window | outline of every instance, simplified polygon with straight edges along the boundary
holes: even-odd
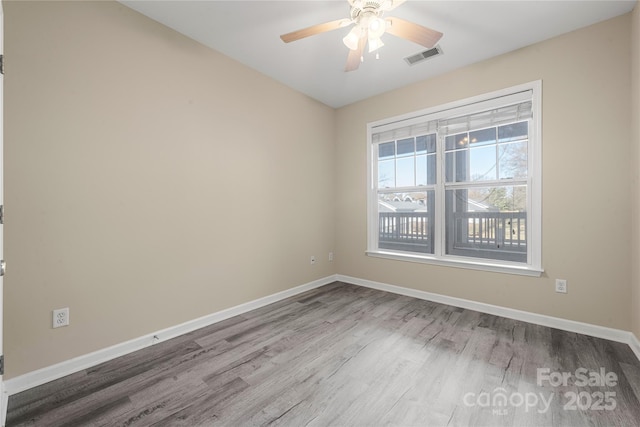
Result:
[[[506,90],[375,123],[368,124],[369,140],[368,255],[533,275],[541,274],[541,227],[540,104],[541,82],[535,82]]]

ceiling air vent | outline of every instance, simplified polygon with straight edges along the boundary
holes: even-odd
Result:
[[[415,65],[430,58],[443,54],[441,47],[437,45],[432,48],[411,56],[410,56],[403,59],[411,66]]]

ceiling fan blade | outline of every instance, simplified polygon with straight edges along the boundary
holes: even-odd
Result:
[[[341,28],[351,24],[351,21],[348,19],[341,19],[319,24],[303,29],[282,35],[280,37],[285,43],[289,43],[307,37]]]
[[[388,24],[387,27],[386,32],[395,36],[406,39],[428,48],[433,48],[443,35],[443,33],[422,26],[399,18],[391,17],[386,19]]]
[[[347,72],[357,70],[362,60],[362,57],[366,43],[367,39],[366,37],[360,37],[358,44],[358,48],[354,50],[350,50],[348,56],[346,65],[345,70]]]

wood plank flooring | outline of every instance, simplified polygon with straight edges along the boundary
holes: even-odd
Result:
[[[10,397],[7,425],[12,426],[393,426],[640,426],[640,363],[627,345],[347,284],[336,282],[193,332]],[[601,372],[609,375],[608,386],[597,382]],[[564,372],[566,383],[560,381]]]

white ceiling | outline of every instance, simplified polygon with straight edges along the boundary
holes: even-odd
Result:
[[[339,107],[507,52],[631,11],[635,5],[636,0],[620,1],[613,0],[527,1],[522,0],[500,1],[422,1],[410,0],[387,14],[409,20],[445,33],[439,44],[445,54],[410,67],[402,58],[426,50],[418,45],[385,33],[379,61],[366,52],[364,62],[357,71],[346,73],[344,68],[348,51],[341,40],[351,28],[344,28],[286,44],[280,40],[279,35],[320,23],[348,17],[349,8],[346,0],[318,1],[297,1],[137,0],[119,0],[125,5],[195,40],[332,107]]]

